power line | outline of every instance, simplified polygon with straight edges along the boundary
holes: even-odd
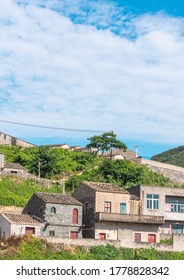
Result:
[[[99,133],[103,133],[107,131],[93,130],[78,129],[70,128],[66,128],[56,127],[44,126],[32,124],[23,123],[15,122],[10,121],[0,120],[0,122],[12,124],[25,126],[34,127],[47,129],[58,130],[71,131],[84,132]]]

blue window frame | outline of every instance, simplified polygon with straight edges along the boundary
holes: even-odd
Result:
[[[147,194],[146,197],[146,201],[147,209],[156,210],[160,209],[159,208],[159,195],[157,194]]]

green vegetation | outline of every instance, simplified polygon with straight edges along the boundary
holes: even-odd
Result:
[[[38,175],[38,163],[40,160],[40,171],[41,177],[50,178],[57,182],[65,175],[69,177],[65,183],[67,192],[72,193],[79,185],[83,181],[97,181],[101,182],[114,183],[121,187],[128,189],[130,187],[140,184],[167,186],[173,186],[169,179],[162,174],[153,172],[147,167],[128,160],[118,160],[112,161],[98,156],[91,153],[66,151],[65,149],[52,149],[47,146],[28,148],[0,146],[0,152],[4,153],[7,161],[14,162],[18,162],[28,169],[29,172]],[[24,206],[35,191],[62,192],[62,186],[58,183],[53,184],[51,187],[47,188],[38,184],[38,182],[31,180],[22,181],[16,177],[7,178],[3,177],[0,182],[0,205],[7,205]],[[180,187],[184,187],[182,184]]]
[[[101,163],[98,168],[91,170],[86,171],[81,175],[75,175],[70,177],[66,183],[66,187],[68,191],[72,191],[79,186],[80,182],[85,181],[97,181],[110,183],[114,183],[121,187],[126,188],[140,184],[147,184],[165,186],[172,186],[170,180],[160,173],[156,173],[152,171],[147,167],[142,165],[139,165],[133,162],[125,160],[118,160],[112,161],[105,158]]]
[[[9,147],[1,145],[0,150],[5,156],[7,162],[16,162],[22,164],[26,168],[27,168],[29,172],[38,176],[39,170],[38,166],[40,161],[40,174],[42,178],[47,178],[58,179],[62,177],[64,173],[70,174],[80,172],[90,169],[99,164],[100,158],[94,154],[90,153],[82,152],[68,151],[64,149],[52,149],[47,146],[29,148],[13,147]]]
[[[15,206],[24,207],[27,202],[33,194],[35,192],[46,192],[55,193],[62,192],[62,187],[57,184],[54,184],[48,188],[44,186],[40,186],[39,184],[32,180],[28,180],[22,181],[16,177],[3,177],[0,182],[0,205],[9,206]]]
[[[89,138],[87,139],[91,142],[87,145],[87,148],[97,148],[99,152],[100,151],[104,152],[107,151],[111,151],[111,160],[112,158],[112,150],[115,149],[119,148],[125,150],[127,149],[126,145],[119,140],[116,139],[116,137],[117,135],[112,132],[106,132],[101,135],[96,135]]]
[[[173,244],[173,238],[171,237],[172,238],[164,239],[160,240],[160,244],[167,244],[168,245]]]
[[[156,155],[151,158],[153,160],[166,163],[171,164],[178,166],[184,167],[184,146],[179,146],[179,147],[172,149],[169,150]]]
[[[154,249],[137,249],[123,248],[117,249],[114,245],[108,244],[105,246],[92,246],[89,250],[83,246],[74,246],[66,247],[63,245],[56,250],[54,246],[41,239],[29,236],[19,237],[13,236],[5,240],[1,239],[0,252],[0,260],[184,260],[184,252],[164,252],[158,251]]]

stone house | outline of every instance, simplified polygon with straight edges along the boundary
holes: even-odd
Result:
[[[20,139],[13,136],[11,136],[2,132],[0,132],[0,145],[13,146],[19,146],[24,148],[28,147],[32,147],[37,146],[33,144]]]
[[[151,215],[156,217],[159,216],[164,216],[164,224],[160,226],[160,232],[167,234],[178,233],[184,233],[184,188],[168,187],[154,186],[142,185],[138,185],[127,190],[132,194],[138,196],[142,202],[142,209],[143,215]]]
[[[27,234],[31,234],[37,237],[41,235],[41,228],[45,225],[38,218],[28,215],[20,213],[2,212],[4,213],[0,213],[0,238],[4,237],[8,237],[12,235],[13,235],[21,236]]]
[[[87,182],[82,182],[79,187],[75,191],[72,196],[83,204],[83,237],[99,239],[119,240],[126,245],[131,245],[135,242],[160,242],[159,226],[164,222],[162,216],[146,215],[142,214],[140,198],[130,194],[128,191],[111,183]]]
[[[24,175],[28,174],[28,173],[27,169],[22,166],[21,164],[17,163],[12,163],[6,162],[8,163],[5,163],[3,168],[2,171],[2,175],[8,175],[12,174],[12,175],[14,174],[21,175],[25,174]]]
[[[137,158],[138,156],[136,152],[129,150],[128,149],[124,151],[123,149],[116,149],[112,150],[112,159],[122,159],[131,160]],[[102,153],[102,157],[111,158],[111,151],[106,152]]]
[[[82,238],[82,231],[81,233],[82,226],[82,203],[81,203],[72,197],[68,195],[64,194],[50,193],[42,193],[38,192],[32,196],[23,210],[23,213],[28,215],[35,216],[44,222],[44,227],[41,231],[41,236],[69,237],[72,238]]]

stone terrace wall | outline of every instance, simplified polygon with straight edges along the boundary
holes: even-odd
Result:
[[[167,177],[171,179],[170,180],[176,183],[184,183],[184,168],[182,167],[177,166],[169,164],[163,163],[156,161],[146,159],[142,158],[139,158],[132,160],[139,164],[145,165],[149,167],[152,171],[161,173]]]
[[[87,247],[96,246],[110,244],[117,246],[115,247],[120,247],[121,242],[117,240],[106,240],[87,238],[78,238],[74,239],[68,238],[63,238],[57,237],[59,238],[53,237],[41,237],[41,239],[43,239],[50,243],[55,244],[73,245],[74,246],[85,246]]]
[[[180,252],[184,251],[184,234],[173,234],[173,244],[168,245],[168,244],[153,243],[141,242],[132,242],[131,246],[126,246],[125,243],[117,240],[105,240],[81,238],[74,239],[66,238],[46,237],[44,237],[44,240],[57,246],[58,243],[58,247],[62,245],[69,246],[84,246],[88,248],[95,246],[110,244],[113,245],[118,248],[123,247],[128,247],[133,249],[137,249],[142,248],[149,249],[153,248],[159,251],[167,251]],[[43,239],[43,237],[40,238]]]

